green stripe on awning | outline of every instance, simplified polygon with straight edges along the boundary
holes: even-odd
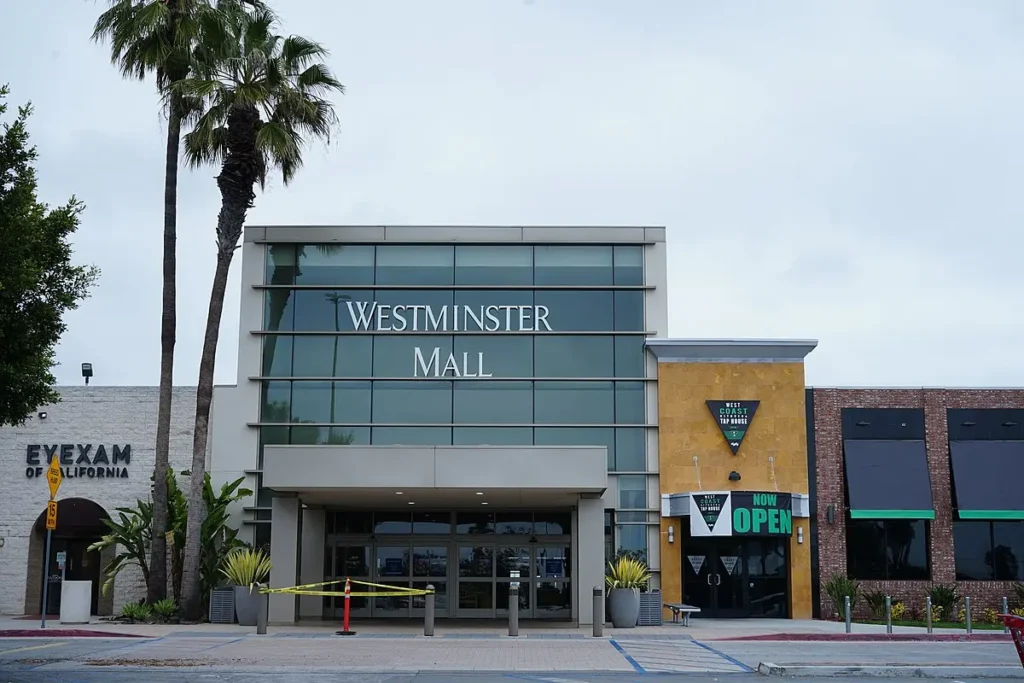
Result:
[[[935,510],[851,510],[850,515],[852,519],[910,519],[919,520],[923,519],[930,520],[935,520]]]
[[[959,510],[959,519],[982,520],[1024,520],[1024,510]]]

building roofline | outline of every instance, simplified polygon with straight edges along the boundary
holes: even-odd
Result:
[[[410,244],[421,243],[513,243],[645,244],[664,243],[667,239],[665,226],[624,225],[323,225],[294,224],[290,225],[248,225],[244,227],[243,242],[250,243],[376,243],[386,242]]]
[[[942,386],[920,385],[809,385],[805,388],[812,390],[868,391],[1024,391],[1024,386]]]
[[[818,340],[777,339],[686,339],[661,338],[646,340],[646,345],[660,362],[723,362],[727,363],[744,362],[802,362],[807,355],[816,348]]]

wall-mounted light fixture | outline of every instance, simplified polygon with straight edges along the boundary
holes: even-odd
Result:
[[[731,471],[728,476],[728,480],[735,482],[741,480],[741,474],[736,471]]]
[[[826,509],[826,515],[827,523],[830,525],[834,524],[835,520],[835,504],[829,504]]]
[[[93,368],[91,363],[82,363],[81,366],[82,375],[85,380],[85,384],[88,385],[91,377],[93,377]]]
[[[674,543],[674,526],[670,525],[668,528],[668,541],[670,544]]]
[[[798,544],[803,544],[804,540],[804,535],[802,526],[798,526],[797,529],[797,540]]]
[[[856,426],[862,427],[871,425],[870,424],[870,422],[863,420],[856,422]]]
[[[1013,427],[1017,425],[1017,423],[1013,421],[1007,421],[1003,423],[1002,422],[1002,426],[1007,427]]]
[[[962,426],[968,427],[972,427],[976,425],[977,424],[973,421],[964,421],[966,422],[962,422]]]
[[[46,419],[47,417],[47,412],[45,411],[39,411],[38,414],[39,419]]]

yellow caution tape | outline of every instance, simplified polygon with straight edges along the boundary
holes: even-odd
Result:
[[[421,596],[434,593],[431,591],[424,591],[406,592],[383,591],[371,592],[351,592],[347,595],[351,597],[408,597]],[[282,589],[267,589],[261,592],[266,593],[314,596],[327,597],[345,597],[345,592],[330,591],[295,590]]]

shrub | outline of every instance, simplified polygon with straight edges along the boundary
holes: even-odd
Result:
[[[898,601],[891,604],[891,617],[892,621],[902,621],[906,616],[906,607],[904,603]],[[884,601],[883,603],[883,611],[884,609]]]
[[[271,567],[271,560],[262,549],[255,549],[243,548],[231,552],[225,560],[221,572],[232,583],[239,586],[252,586],[265,580],[270,573]]]
[[[855,609],[858,598],[860,594],[858,582],[841,575],[835,575],[828,580],[825,585],[825,591],[832,603],[835,610],[836,616],[844,616],[844,611],[845,597],[849,596],[851,605],[851,612]]]
[[[956,623],[966,623],[966,608],[960,608],[959,613],[958,611],[957,616]]]
[[[1000,624],[1003,622],[999,616],[999,611],[995,609],[991,608],[985,608],[983,612],[983,621],[987,623],[994,624]]]
[[[152,613],[152,609],[148,604],[138,603],[130,603],[123,606],[121,616],[130,623],[144,622],[148,620]]]
[[[166,623],[178,613],[178,605],[172,598],[166,598],[153,604],[152,608],[154,613],[160,621]]]
[[[876,591],[866,592],[863,595],[864,599],[868,606],[871,612],[871,617],[876,620],[885,618],[885,600],[886,596],[884,592],[877,590]]]
[[[1024,617],[1024,607],[1017,607],[1019,608],[1014,608],[1011,610],[1011,614],[1016,615],[1014,616]]]
[[[646,588],[651,575],[646,564],[631,557],[622,556],[613,564],[609,562],[609,571],[606,577],[606,581],[611,589],[639,589]]]
[[[955,586],[935,585],[930,592],[933,608],[941,608],[940,614],[949,618],[956,614],[956,610],[960,597]],[[942,618],[936,615],[937,620]]]

